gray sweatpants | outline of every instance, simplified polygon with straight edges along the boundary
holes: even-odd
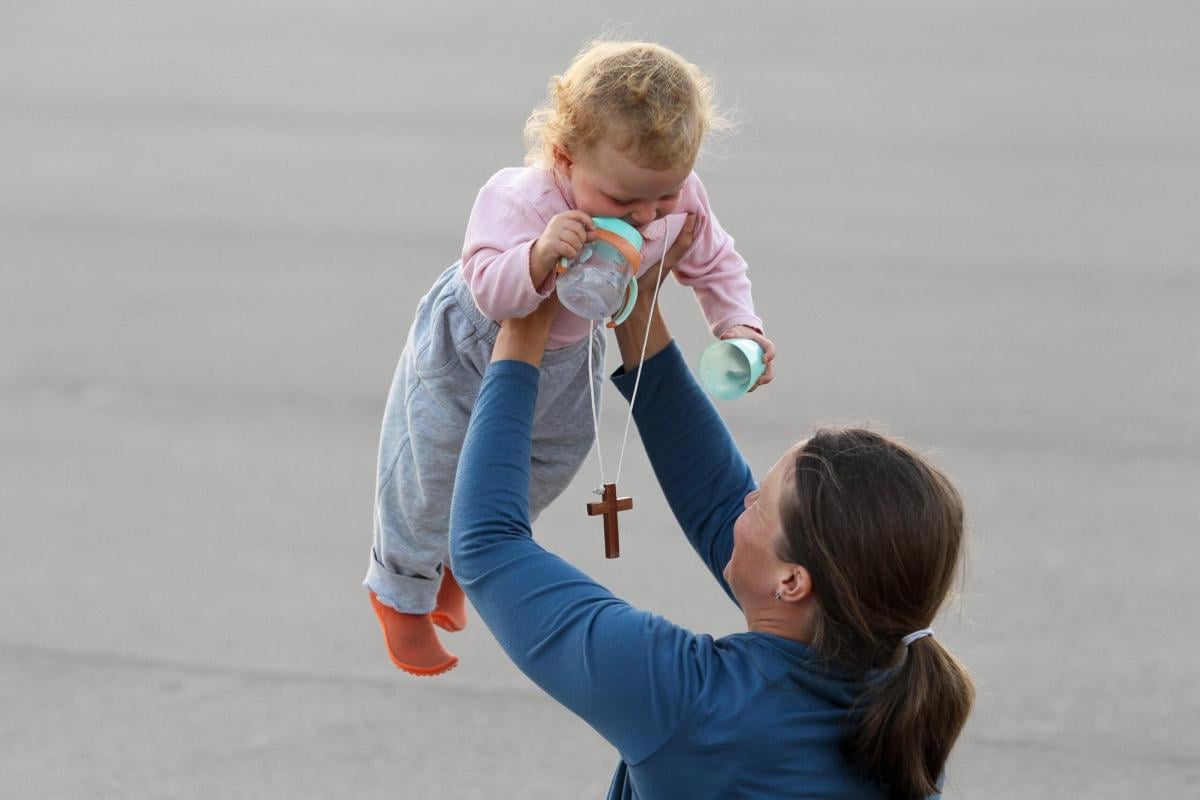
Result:
[[[390,389],[382,426],[377,473],[373,549],[364,584],[384,603],[404,613],[425,614],[434,608],[443,566],[447,561],[449,513],[459,455],[484,371],[490,359],[499,325],[481,315],[462,277],[459,263],[444,271],[420,302]],[[588,382],[592,379],[598,403],[603,380],[604,328],[592,332],[594,373],[588,376],[588,340],[547,352],[543,358],[533,429],[530,498],[530,511],[533,518],[566,488],[590,450],[594,438]]]

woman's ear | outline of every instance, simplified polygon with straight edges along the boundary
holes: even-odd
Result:
[[[813,588],[810,574],[804,566],[797,564],[789,564],[787,573],[783,576],[777,589],[782,600],[793,602],[799,602],[813,597]]]

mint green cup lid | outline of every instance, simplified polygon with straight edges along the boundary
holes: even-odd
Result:
[[[593,222],[597,228],[603,229],[619,235],[632,244],[634,248],[640,251],[643,245],[643,238],[639,231],[627,222],[618,218],[608,217],[594,217]]]

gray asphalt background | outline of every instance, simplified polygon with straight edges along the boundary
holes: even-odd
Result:
[[[583,40],[607,27],[671,45],[708,69],[742,126],[699,165],[718,213],[751,265],[757,303],[780,352],[775,384],[722,410],[756,471],[820,421],[871,422],[932,452],[963,489],[971,521],[970,563],[959,600],[938,621],[939,634],[975,671],[980,700],[951,764],[947,798],[1200,796],[1199,549],[1200,347],[1200,9],[1182,2],[567,4],[251,2],[3,3],[0,15],[0,796],[7,798],[567,798],[603,796],[616,758],[609,746],[516,673],[479,620],[448,641],[463,663],[444,678],[413,680],[391,668],[360,582],[368,559],[376,437],[387,386],[418,296],[456,255],[475,192],[495,169],[520,162],[522,121]],[[633,438],[622,478],[638,507],[623,523],[623,558],[603,560],[598,522],[584,518],[595,461],[539,523],[539,539],[636,604],[720,636],[742,622],[684,547]],[[665,301],[674,331],[693,362],[708,338],[692,297],[674,285]],[[606,462],[615,464],[625,405],[608,388],[603,431]]]

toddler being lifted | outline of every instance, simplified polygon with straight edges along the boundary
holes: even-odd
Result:
[[[769,382],[774,349],[753,309],[746,263],[714,215],[699,177],[692,170],[705,135],[717,120],[710,83],[697,67],[657,44],[604,41],[589,45],[551,85],[548,101],[534,112],[526,125],[527,167],[501,169],[482,187],[468,221],[462,259],[444,272],[421,300],[390,389],[382,428],[377,477],[373,548],[365,582],[394,666],[415,675],[435,675],[453,668],[458,660],[442,646],[434,626],[456,632],[465,624],[465,600],[448,567],[448,520],[458,457],[500,320],[526,316],[554,291],[558,260],[575,257],[595,236],[592,217],[617,217],[636,227],[643,237],[642,272],[655,266],[688,224],[692,243],[673,270],[678,282],[692,287],[714,336],[753,338],[763,346],[768,369],[758,384]],[[594,443],[590,390],[601,387],[605,328],[563,309],[554,321],[541,370],[533,436],[530,512],[533,518],[566,488]],[[601,356],[588,369],[588,337]]]

